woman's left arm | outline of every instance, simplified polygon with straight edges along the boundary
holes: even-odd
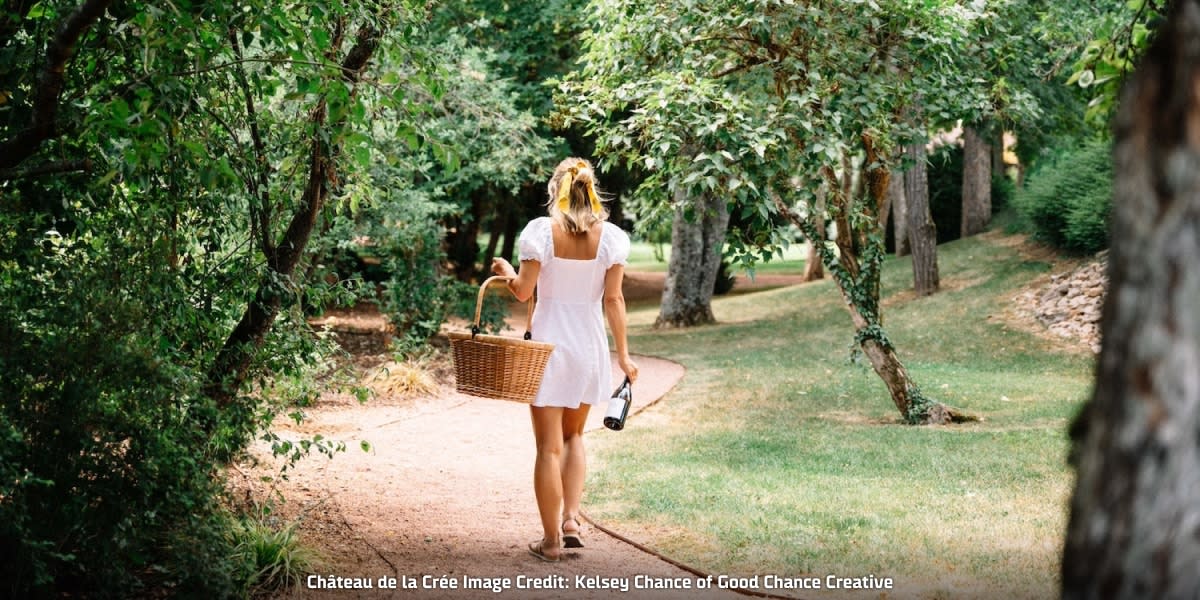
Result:
[[[497,257],[493,259],[491,270],[494,274],[515,278],[508,282],[508,288],[520,302],[526,302],[532,295],[536,286],[541,263],[534,260],[521,261],[521,268],[519,274],[506,259]]]

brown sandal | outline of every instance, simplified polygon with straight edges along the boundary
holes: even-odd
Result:
[[[579,520],[575,517],[564,517],[561,530],[564,548],[583,548],[584,546],[582,542],[580,526]],[[572,531],[568,531],[565,526],[568,522],[574,522],[576,528]]]
[[[559,562],[561,558],[560,556],[550,556],[546,554],[543,546],[544,542],[544,537],[543,539],[535,542],[531,542],[527,548],[532,555],[545,562],[554,563]]]

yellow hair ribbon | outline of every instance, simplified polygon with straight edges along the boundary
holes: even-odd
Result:
[[[577,167],[572,167],[565,172],[560,180],[557,195],[557,207],[560,212],[565,213],[569,212],[570,198],[570,193],[574,177],[577,173]]]
[[[590,181],[587,186],[587,190],[590,201],[592,212],[594,216],[599,217],[602,211],[602,206],[594,190],[594,184]]]
[[[557,202],[558,209],[562,212],[566,213],[569,209],[570,203],[570,193],[574,180],[580,169],[587,168],[587,162],[581,161],[574,166],[569,168],[564,174],[559,184]],[[589,180],[587,184],[587,192],[593,215],[599,217],[602,211],[602,205],[594,189],[594,181]]]

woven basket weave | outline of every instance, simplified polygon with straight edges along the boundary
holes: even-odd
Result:
[[[534,305],[532,296],[529,301],[525,339],[479,334],[479,327],[482,304],[488,286],[499,281],[508,282],[512,277],[490,277],[480,286],[474,321],[470,332],[449,332],[456,379],[456,388],[459,392],[473,396],[529,403],[533,401],[541,384],[545,365],[555,345],[529,340]]]

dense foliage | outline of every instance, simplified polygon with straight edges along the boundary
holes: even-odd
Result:
[[[139,595],[151,587],[215,596],[241,594],[249,584],[220,502],[221,472],[294,399],[277,385],[322,368],[331,349],[305,318],[335,303],[381,301],[405,343],[422,344],[452,312],[470,311],[474,288],[453,279],[477,276],[478,238],[489,227],[511,246],[522,220],[540,210],[546,167],[571,147],[597,147],[608,173],[647,175],[634,205],[649,228],[663,224],[677,189],[726,199],[739,226],[731,243],[746,264],[795,238],[780,226],[802,213],[855,316],[858,342],[892,348],[882,328],[878,292],[883,239],[875,218],[882,174],[897,164],[895,149],[959,118],[991,119],[1026,130],[1024,149],[1078,113],[1072,90],[1055,84],[1063,46],[1112,7],[1088,5],[1087,18],[1057,38],[1064,14],[1049,3],[889,0],[720,2],[596,0],[585,10],[561,0],[537,4],[474,0],[437,8],[411,0],[277,3],[253,0],[222,4],[44,0],[0,5],[0,557],[0,595]],[[1075,249],[1091,248],[1102,232],[1099,153],[1064,156],[1033,175],[1024,204],[1034,223],[1061,224],[1045,235]],[[561,106],[554,120],[569,141],[558,139],[541,118],[552,112],[546,77],[558,77]],[[336,449],[325,440],[288,445],[266,433],[280,453]],[[904,417],[917,418],[927,405],[913,384]],[[1144,19],[1131,26],[1125,51],[1143,44]],[[1108,83],[1095,65],[1080,84]],[[816,214],[814,198],[830,193],[829,212]],[[838,195],[856,173],[870,184]],[[1089,177],[1082,183],[1063,183],[1072,170]],[[587,55],[578,72],[570,72],[581,49]],[[377,260],[377,274],[362,266],[363,257]]]
[[[1085,253],[1095,252],[1108,247],[1109,218],[1111,213],[1113,167],[1109,142],[1105,139],[1081,140],[1077,145],[1059,150],[1028,176],[1025,186],[1017,192],[1013,202],[1026,227],[1034,232],[1038,239],[1072,252]]]
[[[786,1],[696,3],[608,0],[592,2],[584,38],[584,67],[561,84],[562,119],[587,127],[597,138],[597,149],[610,160],[638,165],[650,174],[638,191],[650,203],[664,205],[709,194],[725,198],[733,214],[748,225],[729,240],[744,262],[753,262],[753,253],[769,254],[790,238],[778,224],[790,218],[814,240],[853,313],[859,341],[888,355],[875,365],[878,373],[902,373],[881,324],[878,275],[884,238],[877,217],[900,144],[923,141],[931,123],[949,121],[995,102],[995,86],[977,85],[976,63],[960,61],[959,47],[971,47],[996,16],[985,3],[871,1],[802,3]],[[888,385],[904,418],[922,420],[924,408],[908,401],[920,393],[903,375]],[[1006,112],[1016,115],[1030,112],[1028,93],[1005,96]],[[828,195],[828,212],[819,214],[813,209],[818,195]],[[858,187],[841,184],[856,177],[866,183]],[[826,237],[827,222],[837,233]]]
[[[53,0],[5,5],[0,11],[0,343],[0,594],[11,595],[74,593],[130,597],[150,586],[218,597],[238,594],[248,582],[232,551],[228,520],[220,505],[221,471],[285,405],[273,381],[300,377],[323,364],[330,347],[308,327],[305,314],[370,291],[339,272],[332,251],[372,235],[403,279],[392,282],[393,297],[418,288],[442,293],[441,216],[462,210],[456,196],[469,188],[512,189],[544,158],[545,144],[527,143],[532,120],[514,107],[509,88],[490,74],[484,57],[459,38],[430,35],[422,3],[241,2],[228,5],[178,2],[166,7],[95,0],[82,5]],[[407,332],[426,337],[445,314],[439,303],[420,298],[397,306]],[[277,451],[292,456],[338,448],[325,439],[291,444],[268,435]],[[433,311],[425,316],[408,314],[418,304]]]

